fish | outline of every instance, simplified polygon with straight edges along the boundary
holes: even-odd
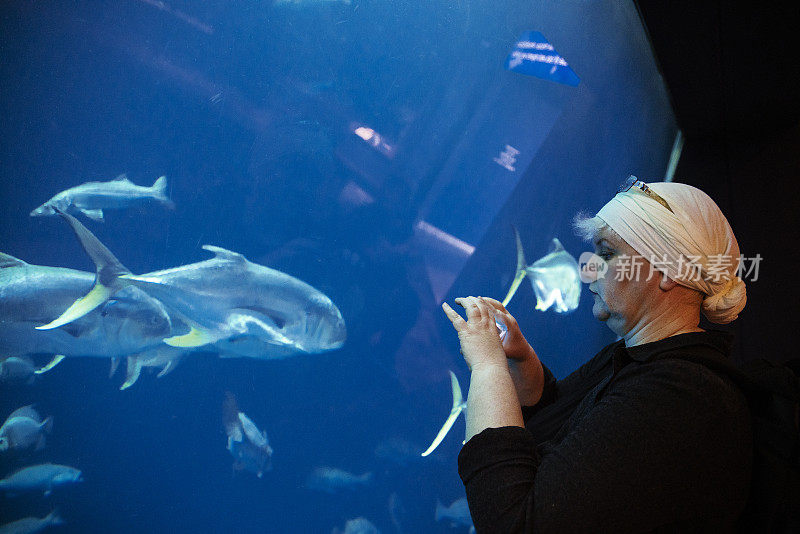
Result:
[[[4,491],[9,495],[14,495],[42,491],[45,496],[50,495],[55,487],[82,482],[82,474],[80,470],[70,466],[47,463],[30,466],[20,469],[0,481],[0,490]]]
[[[45,445],[45,434],[52,431],[52,420],[50,416],[43,421],[32,405],[27,405],[12,412],[0,428],[0,452],[11,450],[18,451],[33,448],[40,451]]]
[[[437,522],[444,519],[449,519],[454,526],[464,526],[470,528],[470,533],[476,532],[473,524],[466,498],[459,498],[446,507],[438,500],[436,505],[435,518]]]
[[[34,534],[42,531],[51,526],[55,526],[64,524],[64,522],[57,512],[55,510],[43,518],[31,517],[26,517],[0,526],[0,534]]]
[[[140,353],[149,348],[163,345],[163,339],[172,335],[171,319],[165,307],[159,301],[133,286],[124,288],[112,295],[94,310],[70,323],[55,329],[41,330],[35,327],[51,320],[92,287],[96,275],[86,271],[30,264],[5,253],[0,254],[0,354],[18,357],[36,354],[58,354],[50,364],[38,370],[34,368],[34,375],[46,372],[66,356],[117,357]],[[3,364],[3,368],[24,367],[25,374],[29,372],[29,365],[7,360]]]
[[[162,344],[139,354],[132,355],[127,357],[126,377],[124,383],[120,386],[120,390],[124,390],[132,386],[139,378],[142,368],[153,367],[160,368],[156,378],[160,378],[173,371],[186,353],[184,349],[179,349]],[[113,376],[114,366],[111,373]]]
[[[266,431],[260,431],[257,427],[243,412],[239,411],[235,398],[230,392],[226,392],[226,396],[223,406],[223,420],[227,438],[227,449],[237,462],[233,465],[235,470],[245,470],[254,473],[258,478],[262,477],[264,472],[272,469],[271,459],[273,451],[269,444]]]
[[[355,475],[339,468],[327,467],[318,467],[312,471],[306,479],[305,486],[308,489],[334,494],[344,490],[347,491],[352,491],[358,488],[370,485],[373,479],[373,472],[366,472],[360,475]]]
[[[273,6],[282,7],[282,6],[305,7],[319,6],[327,4],[337,4],[350,5],[353,0],[273,0]]]
[[[37,329],[52,329],[68,324],[88,313],[122,288],[133,285],[164,304],[177,318],[188,326],[190,332],[165,338],[164,342],[170,346],[188,348],[204,346],[226,339],[253,337],[291,353],[317,353],[336,349],[342,346],[346,338],[346,326],[340,311],[328,297],[308,284],[287,274],[249,261],[241,254],[217,246],[205,245],[201,248],[214,254],[213,259],[140,275],[132,275],[103,244],[75,218],[68,214],[59,212],[72,229],[96,266],[95,284],[85,296],[77,300],[56,319]]]
[[[449,371],[451,380],[452,402],[452,407],[449,415],[445,422],[429,447],[420,455],[424,457],[430,455],[439,445],[452,427],[458,417],[466,408],[466,402],[463,398],[462,391],[456,376],[452,371]]]
[[[0,383],[20,383],[33,384],[36,372],[36,368],[32,360],[28,357],[10,356],[6,356],[0,364]]]
[[[578,307],[581,289],[580,272],[577,260],[567,252],[557,238],[552,239],[550,252],[530,265],[526,264],[519,232],[514,228],[517,252],[517,269],[515,278],[506,296],[502,301],[503,307],[508,304],[516,292],[523,279],[528,275],[537,299],[536,310],[545,311],[552,307],[558,313],[569,313]]]
[[[347,521],[346,520],[344,530],[340,530],[337,526],[333,529],[331,534],[380,534],[380,532],[376,526],[369,520],[363,517],[358,517]]]
[[[123,174],[108,182],[88,182],[68,189],[57,194],[37,208],[30,212],[30,216],[47,216],[56,215],[58,210],[75,214],[80,213],[93,220],[102,222],[104,218],[104,209],[122,209],[144,202],[154,200],[170,208],[174,208],[174,203],[166,196],[167,180],[166,176],[161,176],[149,187],[135,185]]]

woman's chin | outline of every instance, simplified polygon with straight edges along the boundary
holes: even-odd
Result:
[[[603,305],[600,299],[596,298],[594,303],[592,312],[595,318],[600,321],[604,322],[608,320],[610,316],[608,309]]]

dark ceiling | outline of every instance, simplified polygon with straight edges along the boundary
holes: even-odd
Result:
[[[714,136],[747,137],[796,125],[800,120],[800,4],[797,0],[758,3],[716,0],[635,0],[650,35],[654,50],[670,91],[679,123],[688,139]]]

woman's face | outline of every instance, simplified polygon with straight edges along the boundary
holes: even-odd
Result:
[[[608,266],[604,276],[590,283],[589,288],[594,295],[593,314],[598,320],[605,322],[612,331],[623,338],[636,324],[646,320],[647,304],[651,299],[653,291],[657,291],[661,273],[651,271],[651,264],[640,255],[614,232],[609,230],[604,230],[594,236],[595,254],[604,260]]]

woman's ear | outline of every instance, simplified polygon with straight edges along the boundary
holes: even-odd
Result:
[[[659,284],[659,288],[664,291],[668,291],[672,289],[678,285],[677,282],[670,278],[667,274],[662,272],[662,276],[661,280]]]

